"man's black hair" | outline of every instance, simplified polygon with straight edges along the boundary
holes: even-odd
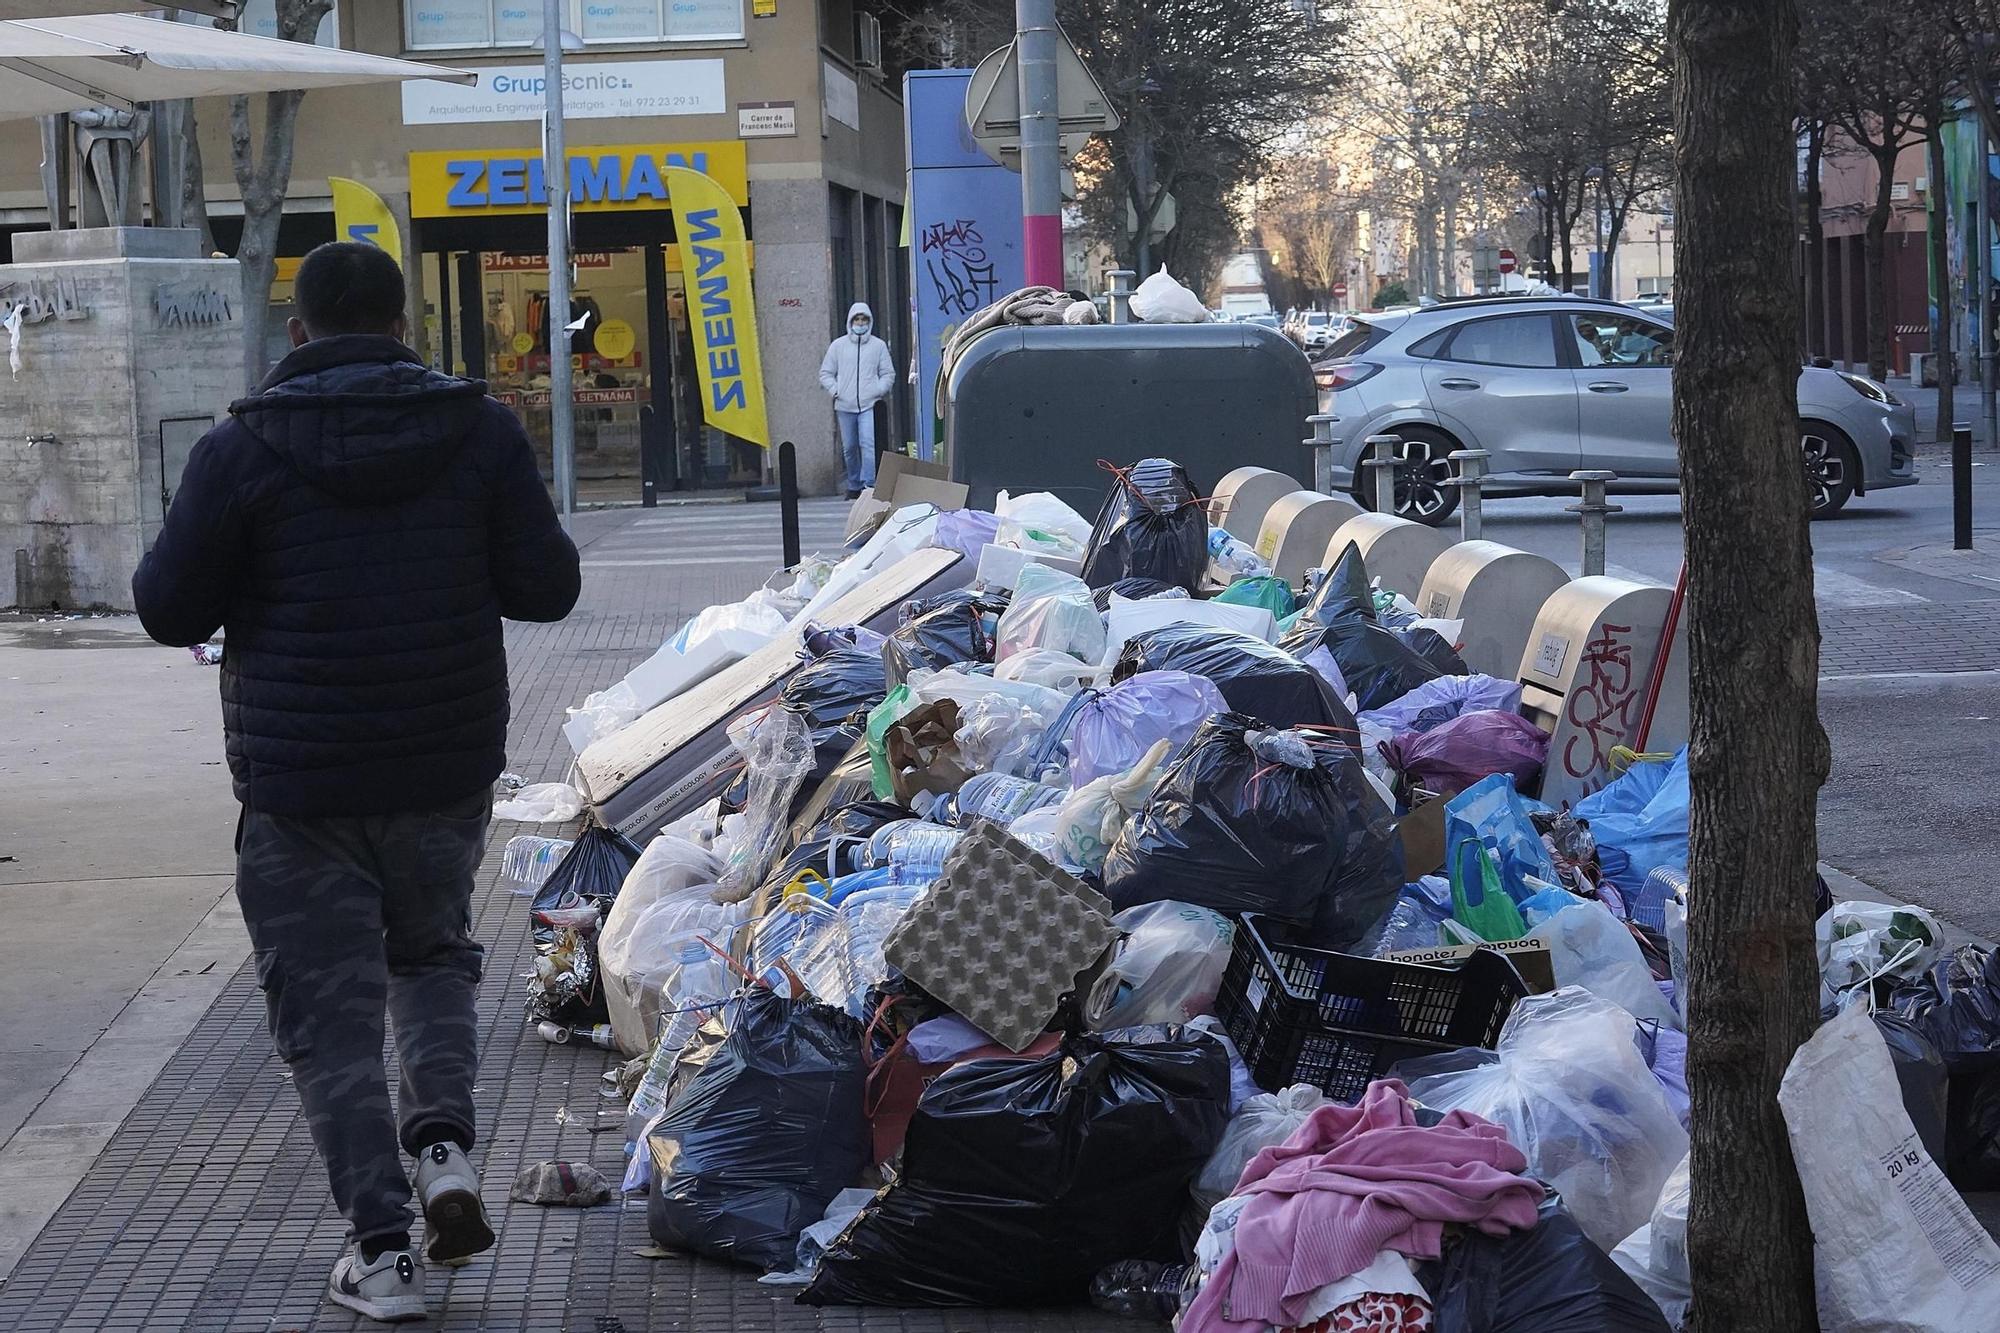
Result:
[[[316,247],[302,261],[295,280],[295,299],[300,317],[311,337],[324,337],[345,334],[392,334],[395,321],[404,315],[406,290],[403,273],[393,258],[376,246],[355,242],[331,242]]]

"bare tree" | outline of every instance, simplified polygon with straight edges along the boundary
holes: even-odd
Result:
[[[1680,450],[1688,589],[1691,752],[1689,1083],[1692,1096],[1692,1200],[1688,1229],[1695,1333],[1788,1332],[1816,1329],[1812,1237],[1776,1093],[1790,1057],[1816,1025],[1819,976],[1813,936],[1816,794],[1829,768],[1829,747],[1816,713],[1819,640],[1796,408],[1798,305],[1792,274],[1795,170],[1793,57],[1798,21],[1794,6],[1761,0],[1669,0],[1676,177],[1677,350],[1673,423]]]
[[[232,166],[243,204],[243,227],[237,255],[244,278],[243,305],[247,379],[253,389],[266,371],[271,286],[274,280],[281,213],[291,180],[296,119],[305,92],[290,90],[265,94],[261,144],[253,128],[250,96],[231,97],[229,117]],[[277,35],[283,40],[312,42],[334,0],[277,0]]]

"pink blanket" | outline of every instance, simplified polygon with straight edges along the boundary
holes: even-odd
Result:
[[[1521,1175],[1526,1160],[1496,1124],[1453,1110],[1434,1128],[1418,1127],[1405,1087],[1397,1080],[1372,1083],[1357,1106],[1323,1105],[1283,1144],[1262,1151],[1248,1163],[1234,1193],[1252,1196],[1236,1226],[1235,1246],[1183,1316],[1180,1333],[1235,1333],[1239,1329],[1301,1324],[1305,1296],[1364,1267],[1385,1247],[1415,1259],[1438,1258],[1444,1223],[1455,1221],[1497,1236],[1535,1225],[1544,1187]]]

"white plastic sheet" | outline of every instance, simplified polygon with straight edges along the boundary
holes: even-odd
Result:
[[[523,787],[511,797],[495,803],[492,817],[497,820],[509,820],[523,822],[563,822],[577,817],[583,809],[584,801],[580,792],[566,782],[532,784]]]

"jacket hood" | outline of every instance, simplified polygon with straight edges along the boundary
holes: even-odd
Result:
[[[422,364],[415,352],[395,338],[375,335],[344,335],[307,342],[285,357],[251,396],[232,403],[230,411],[250,432],[320,488],[348,502],[374,501],[386,492],[409,493],[423,489],[452,460],[478,418],[486,390],[484,382],[440,374]]]
[[[857,316],[865,316],[873,323],[872,309],[866,302],[856,302],[851,305],[846,318],[846,324],[850,325]]]

